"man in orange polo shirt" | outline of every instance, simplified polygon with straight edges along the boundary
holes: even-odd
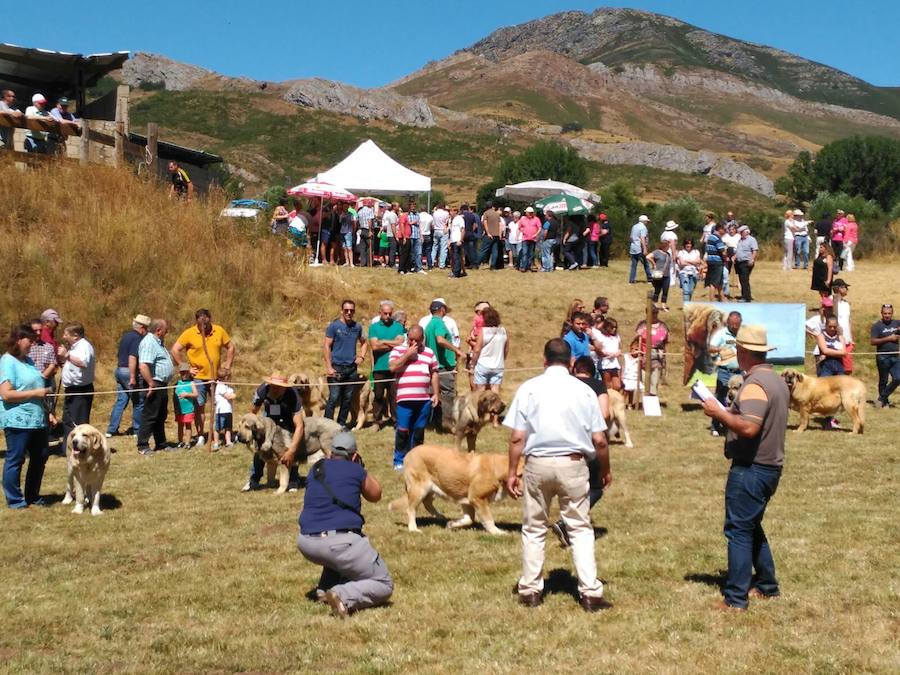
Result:
[[[195,314],[196,323],[182,333],[174,344],[171,351],[176,370],[179,364],[187,362],[191,365],[198,394],[195,404],[195,420],[198,433],[197,446],[205,444],[204,431],[204,416],[205,406],[209,391],[209,381],[214,380],[221,371],[226,377],[230,375],[235,352],[234,346],[224,328],[212,322],[211,312],[207,309],[199,309]]]

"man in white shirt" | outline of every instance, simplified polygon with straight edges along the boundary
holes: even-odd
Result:
[[[452,263],[452,271],[449,276],[457,278],[467,276],[464,263],[464,249],[465,219],[459,212],[458,207],[451,207],[450,212],[451,219],[449,239],[451,251]]]
[[[582,608],[590,612],[613,607],[603,596],[603,584],[598,580],[594,549],[594,535],[589,516],[589,474],[587,460],[597,457],[603,489],[609,489],[611,477],[608,449],[604,433],[606,426],[592,389],[569,374],[570,348],[564,340],[556,338],[547,342],[544,348],[545,373],[522,383],[502,424],[512,429],[509,444],[509,470],[506,489],[515,497],[524,496],[522,530],[523,570],[517,586],[520,603],[534,608],[542,603],[544,546],[550,521],[549,510],[553,496],[558,497],[560,513],[569,535]],[[520,459],[526,458],[522,481],[517,476]]]
[[[442,269],[446,268],[446,264],[449,239],[450,214],[445,208],[442,202],[433,210],[432,237],[432,247],[429,253],[428,248],[425,252],[430,254],[430,267],[438,266]]]
[[[16,117],[20,117],[23,113],[14,107],[16,98],[14,90],[5,89],[0,92],[0,112],[4,112]],[[8,148],[13,149],[13,137],[14,129],[6,127],[0,127],[0,144]]]
[[[420,236],[414,250],[416,268],[418,272],[423,272],[422,255],[424,251],[426,262],[429,270],[433,268],[433,262],[430,254],[433,246],[432,241],[433,215],[423,208],[419,213],[419,224]]]
[[[62,448],[66,448],[67,437],[76,425],[89,423],[93,400],[95,360],[94,349],[84,336],[86,331],[81,323],[71,323],[65,327],[62,337],[63,345],[59,345],[58,356],[63,363],[61,379],[65,396],[63,408],[63,426],[64,434]]]
[[[28,129],[26,132],[25,145],[26,152],[45,154],[50,153],[50,146],[47,132]],[[32,98],[32,105],[27,107],[25,113],[25,117],[43,117],[50,118],[50,114],[45,108],[47,100],[41,93],[35,93]]]
[[[359,262],[360,266],[371,266],[372,262],[371,257],[372,243],[374,240],[373,225],[375,221],[375,212],[372,206],[374,200],[366,199],[363,205],[358,212],[358,224],[359,222],[358,237],[359,240],[358,247]]]
[[[399,219],[397,212],[399,209],[399,204],[395,202],[391,204],[385,212],[382,218],[382,228],[386,235],[389,241],[389,258],[388,263],[390,267],[394,267],[396,262],[397,254],[397,244],[394,235],[394,230],[398,223]]]

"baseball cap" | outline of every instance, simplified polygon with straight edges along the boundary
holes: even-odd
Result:
[[[441,299],[436,299],[431,303],[429,307],[429,311],[433,313],[434,312],[439,310],[442,308],[449,309],[445,303]]]
[[[32,103],[45,103],[47,100],[44,96],[43,94],[37,93],[32,96]]]
[[[58,312],[54,309],[47,309],[40,315],[41,321],[54,321],[60,323],[62,320]]]
[[[749,232],[750,230],[750,228],[749,227],[745,225],[741,225],[737,230],[738,234],[739,233],[746,231]]]
[[[609,219],[605,213],[601,213],[598,215],[598,219],[602,221],[605,221]]]
[[[638,219],[640,221],[639,222],[643,223],[650,222],[650,220],[648,216],[644,215],[640,215]]]
[[[355,438],[351,432],[342,430],[338,432],[333,436],[332,443],[332,454],[349,457],[358,451]]]
[[[69,104],[69,99],[65,97],[61,97],[58,101],[59,104],[63,106],[68,106]]]
[[[533,207],[529,206],[525,208],[525,213],[533,213],[535,212]]]
[[[177,369],[179,373],[186,372],[190,372],[191,368],[191,366],[189,362],[186,361],[180,364],[179,364]]]
[[[793,210],[793,215],[798,216],[803,216],[804,214],[804,212],[800,209],[798,208]]]
[[[504,214],[508,212],[511,213],[511,208],[508,206],[503,209]]]

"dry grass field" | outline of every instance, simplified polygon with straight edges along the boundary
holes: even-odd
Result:
[[[548,540],[549,598],[536,611],[519,607],[510,593],[519,571],[519,504],[505,501],[494,512],[509,537],[490,537],[478,527],[454,532],[426,519],[420,535],[408,534],[400,516],[387,512],[387,503],[402,493],[402,481],[390,468],[391,431],[363,430],[358,439],[368,467],[385,485],[385,500],[365,507],[368,534],[395,576],[396,589],[391,606],[362,613],[341,624],[307,596],[319,574],[294,548],[302,493],[277,497],[272,490],[241,494],[251,454],[242,446],[212,455],[198,449],[138,457],[132,439],[117,439],[101,517],[75,516],[60,504],[65,482],[65,460],[51,457],[43,484],[53,506],[17,512],[0,509],[0,562],[5,576],[0,611],[14,623],[0,638],[0,670],[6,672],[131,671],[542,672],[896,672],[900,666],[897,567],[898,411],[869,409],[865,436],[816,430],[788,437],[786,472],[765,519],[785,594],[780,600],[754,603],[747,614],[724,614],[712,609],[726,563],[722,503],[727,464],[701,413],[691,408],[678,380],[680,342],[676,341],[661,419],[629,414],[635,449],[612,445],[613,486],[594,510],[599,567],[615,609],[588,616],[577,607],[569,555]],[[417,318],[433,296],[444,295],[467,332],[473,303],[485,297],[498,307],[512,337],[510,368],[539,368],[542,342],[556,333],[569,300],[608,294],[624,335],[638,319],[647,284],[627,285],[624,261],[607,270],[533,275],[482,271],[454,281],[438,274],[401,277],[383,270],[312,270],[290,274],[281,287],[285,316],[268,324],[233,326],[238,342],[237,380],[256,381],[271,369],[317,371],[321,330],[343,296],[359,298],[361,317],[370,316],[379,297],[390,296]],[[896,278],[890,264],[864,263],[849,277],[858,336],[864,334],[882,300],[896,299]],[[806,274],[783,272],[766,262],[754,275],[756,297],[770,301],[813,301]],[[506,452],[507,433],[490,429],[479,440],[479,451]],[[94,420],[104,426],[111,402],[107,397],[96,402]],[[510,372],[507,401],[518,382],[537,371]],[[681,302],[676,298],[667,319],[677,335]],[[871,358],[859,357],[862,374],[872,392]],[[248,405],[251,390],[241,387],[238,410]],[[98,371],[108,382],[109,352]]]

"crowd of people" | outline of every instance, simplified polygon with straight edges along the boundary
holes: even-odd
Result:
[[[48,109],[48,101],[42,93],[36,93],[32,96],[31,105],[26,107],[24,114],[16,105],[16,96],[14,91],[10,89],[5,89],[0,92],[0,112],[10,114],[19,117],[52,119],[60,122],[65,121],[80,124],[80,120],[70,111],[70,101],[65,97],[59,98],[54,106]],[[42,154],[65,154],[65,136],[52,132],[29,129],[25,133],[24,147],[26,152]],[[4,147],[12,149],[13,144],[13,129],[0,126],[0,143]]]

